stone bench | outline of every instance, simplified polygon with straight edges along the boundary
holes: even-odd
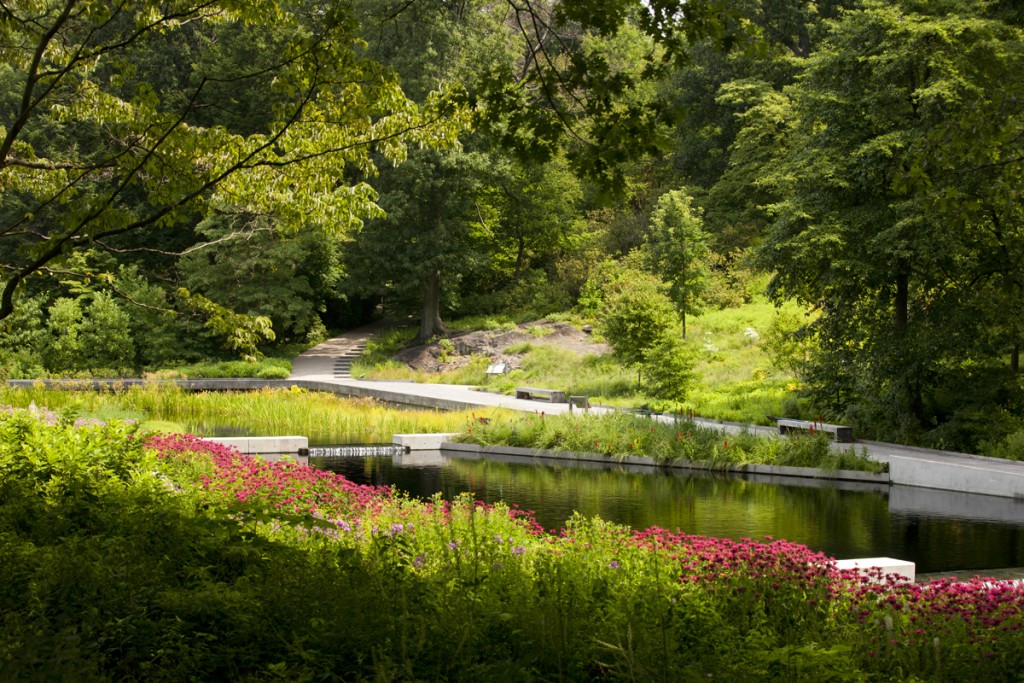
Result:
[[[806,433],[825,432],[832,434],[834,441],[838,443],[853,443],[854,441],[851,427],[826,423],[784,418],[776,418],[779,434],[784,435],[793,432],[802,432]]]
[[[515,395],[516,399],[535,400],[546,400],[551,403],[566,403],[566,397],[564,391],[548,389],[527,387],[517,387]]]

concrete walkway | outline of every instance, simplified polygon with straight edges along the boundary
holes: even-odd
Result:
[[[364,348],[372,336],[394,323],[379,322],[349,332],[310,349],[295,359],[291,376],[286,380],[233,379],[167,380],[190,390],[210,391],[227,390],[241,391],[265,388],[294,386],[343,395],[373,398],[385,402],[448,410],[478,410],[486,417],[488,411],[500,408],[532,413],[561,414],[570,410],[569,404],[517,399],[511,396],[487,392],[473,386],[359,379],[352,378],[349,371],[351,362]],[[852,444],[837,444],[834,448],[866,452],[871,459],[889,464],[890,484],[947,491],[955,497],[958,493],[997,496],[1003,499],[988,517],[1001,520],[1015,519],[1024,522],[1024,462],[1020,462],[868,441],[857,441]],[[77,389],[107,389],[145,384],[144,380],[45,380],[41,383],[52,388]],[[698,417],[693,421],[701,426],[717,429],[726,434],[745,432],[765,435],[778,433],[772,427],[720,422]],[[31,387],[38,382],[30,380],[7,380],[9,386]],[[591,413],[611,412],[613,408],[594,406]],[[672,422],[673,416],[651,416],[659,421]]]
[[[380,381],[353,379],[347,371],[351,360],[363,350],[368,339],[387,326],[387,322],[379,322],[344,334],[307,351],[295,360],[291,380],[301,381],[301,385],[309,389],[356,396],[371,397],[382,401],[451,410],[479,410],[483,412],[500,408],[535,413],[560,414],[571,410],[568,404],[519,399],[462,385],[420,383],[404,381]],[[853,444],[836,445],[836,449],[850,449],[867,454],[871,459],[889,464],[891,483],[957,492],[976,493],[1014,499],[1014,508],[1019,510],[1019,519],[1024,522],[1024,463],[956,453],[867,441],[857,441]],[[777,434],[773,427],[720,422],[696,417],[697,424],[727,433],[751,432],[762,435]],[[614,409],[596,406],[590,410],[595,413],[609,412]],[[675,418],[667,416],[653,416],[657,420],[669,422]]]
[[[367,342],[375,335],[394,326],[393,322],[385,319],[349,331],[337,337],[328,340],[306,351],[294,359],[290,379],[307,379],[312,378],[334,380],[351,378],[351,364],[365,350]]]

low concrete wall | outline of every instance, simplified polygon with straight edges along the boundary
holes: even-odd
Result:
[[[426,434],[399,434],[393,435],[392,443],[396,445],[403,446],[409,451],[436,451],[440,449],[443,442],[447,441],[455,434],[451,433],[428,433]]]
[[[886,557],[866,558],[842,560],[836,560],[836,566],[840,569],[854,569],[863,574],[870,570],[881,570],[883,578],[888,575],[895,575],[910,583],[915,582],[916,568],[915,563]]]
[[[901,485],[892,485],[889,490],[889,512],[956,518],[1016,525],[1020,525],[1024,517],[1024,499],[1005,497]]]
[[[830,471],[813,468],[789,467],[747,464],[726,467],[691,461],[677,461],[661,463],[652,458],[644,456],[630,456],[618,458],[597,453],[560,451],[504,446],[484,446],[450,442],[440,444],[440,449],[468,453],[477,453],[481,455],[502,455],[529,458],[568,461],[576,463],[593,462],[650,468],[689,469],[693,470],[731,472],[755,475],[855,482],[867,484],[889,484],[889,475],[845,470]]]
[[[298,454],[308,450],[308,438],[296,436],[265,436],[263,437],[204,437],[204,440],[232,447],[244,454]]]
[[[919,457],[909,457],[889,455],[889,475],[892,483],[905,485],[1020,499],[1024,499],[1024,466],[1014,467],[1009,463],[989,460],[985,462],[968,460],[957,462]]]

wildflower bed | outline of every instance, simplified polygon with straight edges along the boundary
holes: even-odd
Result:
[[[731,680],[1015,680],[1024,663],[1024,593],[1015,586],[945,581],[917,587],[871,582],[837,570],[831,560],[800,545],[773,539],[710,539],[657,528],[637,530],[576,516],[558,534],[544,533],[526,512],[478,503],[466,495],[453,500],[413,501],[387,488],[358,486],[341,477],[295,464],[264,462],[190,436],[139,437],[130,425],[49,425],[26,414],[0,417],[0,680],[38,680]]]

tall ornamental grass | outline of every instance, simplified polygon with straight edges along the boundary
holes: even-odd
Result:
[[[131,419],[175,423],[188,431],[202,432],[212,429],[232,429],[260,435],[304,435],[315,443],[373,443],[390,442],[394,434],[454,432],[462,430],[472,420],[474,411],[452,411],[420,410],[386,405],[371,399],[351,399],[324,392],[311,392],[300,389],[269,389],[247,392],[188,392],[173,386],[156,384],[143,387],[131,387],[112,392],[46,390],[42,388],[24,389],[0,388],[0,404],[27,407],[32,404],[88,417]]]
[[[456,441],[486,445],[502,445],[576,452],[600,453],[612,458],[634,455],[651,457],[660,462],[688,461],[702,463],[709,468],[748,464],[757,464],[879,472],[884,471],[884,464],[869,460],[866,455],[846,450],[833,450],[830,435],[823,433],[782,438],[758,436],[751,433],[725,434],[714,429],[699,426],[687,420],[666,423],[624,412],[583,415],[575,414],[549,415],[540,412],[528,415],[477,421],[456,437]]]
[[[833,561],[802,546],[775,539],[717,540],[659,528],[639,530],[576,516],[558,533],[543,533],[525,512],[475,502],[470,495],[424,503],[292,463],[267,463],[188,436],[141,438],[123,423],[77,428],[17,412],[0,418],[0,680],[150,681],[214,680],[685,681],[837,680],[1014,681],[1024,666],[1024,589],[1006,584],[941,582],[904,587],[876,576],[877,584],[837,570]]]

